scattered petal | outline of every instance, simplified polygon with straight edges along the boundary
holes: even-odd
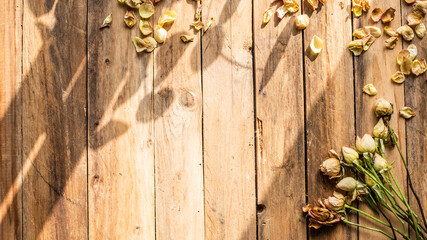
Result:
[[[408,57],[409,58],[412,60],[414,60],[416,58],[417,54],[417,49],[416,45],[412,44],[410,44],[407,48],[407,49],[410,53]]]
[[[212,24],[213,24],[214,20],[213,18],[210,18],[204,28],[204,32],[205,32],[209,29]]]
[[[394,48],[396,45],[398,41],[398,38],[396,37],[391,37],[386,40],[385,41],[385,46],[390,49],[394,49]]]
[[[412,68],[411,70],[414,75],[419,76],[422,72],[422,65],[420,61],[418,60],[414,60],[412,63]]]
[[[354,4],[352,10],[355,17],[357,18],[361,16],[363,12],[363,8],[362,5],[356,4]]]
[[[318,36],[314,35],[310,44],[310,49],[312,54],[315,55],[319,54],[321,51],[323,47],[323,41]]]
[[[133,11],[127,11],[124,17],[124,21],[127,27],[132,28],[136,23],[136,18]]]
[[[194,36],[185,35],[181,35],[180,38],[184,43],[191,42],[194,40]]]
[[[200,21],[194,22],[192,22],[191,25],[192,26],[198,31],[203,28],[204,28],[204,24],[203,22],[199,20]]]
[[[339,5],[341,9],[344,9],[345,7],[344,2],[341,1],[340,3],[339,1]]]
[[[107,27],[109,27],[111,24],[113,19],[112,14],[109,14],[104,20],[101,26],[100,25],[100,29]]]
[[[415,0],[406,0],[404,1],[408,4],[411,4],[415,2]]]
[[[371,19],[375,22],[379,22],[381,19],[383,12],[381,8],[377,8],[373,9],[373,10],[371,14]]]
[[[158,24],[161,28],[165,24],[174,22],[177,16],[176,12],[171,10],[167,10],[169,11],[165,11],[161,16],[158,21]]]
[[[424,58],[420,60],[419,60],[421,67],[421,73],[419,74],[422,74],[426,72],[427,70],[427,64],[425,59]]]
[[[416,116],[416,114],[414,110],[410,107],[403,107],[399,112],[402,117],[406,119],[409,119],[415,116]]]
[[[263,16],[263,24],[267,24],[270,20],[273,15],[274,14],[273,9],[274,8],[270,7],[266,9]]]
[[[362,39],[359,39],[351,41],[348,45],[350,51],[353,52],[354,56],[359,56],[363,51],[363,45],[364,41]]]
[[[382,32],[380,28],[372,26],[366,26],[365,28],[368,33],[372,34],[375,38],[379,38],[382,34]]]
[[[139,8],[142,3],[142,1],[140,0],[125,0],[126,5],[132,8]]]
[[[353,36],[359,39],[361,39],[365,37],[368,33],[366,29],[364,28],[359,28],[355,30],[354,29]]]
[[[132,40],[134,44],[135,48],[138,53],[141,52],[145,51],[147,52],[151,52],[157,47],[157,43],[155,39],[152,37],[147,37],[142,39],[138,37],[134,37]]]
[[[397,37],[400,35],[389,26],[385,26],[384,29],[384,31],[388,36],[393,37]]]
[[[403,60],[404,57],[408,57],[408,59],[411,53],[410,54],[409,50],[405,49],[403,50],[402,50],[398,53],[397,60],[397,64],[400,65],[402,64]]]
[[[140,30],[143,35],[148,35],[152,33],[153,31],[153,29],[151,23],[147,20],[140,20],[139,27]]]
[[[304,15],[301,15],[297,17],[296,16],[295,22],[295,26],[297,30],[301,30],[306,28],[309,24],[309,19],[308,15],[302,14]]]
[[[397,32],[401,35],[403,39],[407,41],[411,41],[414,37],[414,32],[411,27],[410,27],[407,25],[403,25],[397,29]]]
[[[400,70],[403,74],[408,75],[410,75],[412,71],[412,60],[409,58],[405,56],[404,58],[403,56],[403,60],[401,65],[400,66]]]
[[[390,8],[386,10],[383,14],[381,18],[381,20],[383,23],[387,23],[392,21],[394,18],[395,14],[395,10],[394,8]]]
[[[318,0],[306,0],[306,1],[308,5],[311,9],[313,11],[317,9],[318,7],[318,2],[319,4]]]
[[[167,34],[167,30],[166,30],[163,28],[159,26],[154,29],[154,38],[158,43],[162,43],[166,40]]]
[[[147,19],[149,18],[153,15],[155,11],[153,3],[150,1],[145,1],[144,3],[140,5],[139,9],[139,13],[141,17],[142,18]]]
[[[366,51],[369,49],[369,48],[373,43],[376,39],[373,35],[369,34],[362,39],[363,43],[363,50]]]
[[[277,9],[276,12],[278,19],[281,19],[279,20],[284,19],[282,18],[286,15],[287,11],[285,7],[285,5],[283,5]]]
[[[125,0],[119,0],[117,1],[121,4],[125,3]]]
[[[370,8],[369,2],[366,0],[361,0],[362,8],[364,12],[368,11]]]
[[[200,4],[197,8],[194,16],[194,20],[196,21],[200,20],[202,9],[202,4]]]
[[[405,76],[402,72],[398,71],[391,76],[391,80],[396,83],[400,83],[399,84],[404,82],[405,80]]]
[[[415,27],[415,32],[417,36],[421,39],[423,38],[426,32],[426,25],[425,27],[424,23],[421,23]]]
[[[377,91],[374,85],[372,84],[368,84],[363,87],[363,92],[367,94],[368,95],[373,96],[377,94]]]
[[[413,6],[413,12],[423,15],[423,16],[427,14],[427,1],[421,1],[417,0],[412,6]]]
[[[410,13],[407,17],[407,21],[409,26],[416,26],[423,22],[422,21],[423,16],[420,14],[412,12],[413,13]]]

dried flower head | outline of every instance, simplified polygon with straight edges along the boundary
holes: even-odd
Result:
[[[323,47],[323,41],[318,36],[314,35],[310,44],[310,49],[312,54],[315,55],[319,54],[321,51]]]
[[[423,38],[426,32],[426,25],[425,27],[424,23],[421,23],[415,27],[415,32],[417,36],[421,39]]]
[[[368,95],[373,96],[377,94],[377,91],[374,85],[372,84],[368,84],[363,87],[363,92],[367,94]]]
[[[136,23],[136,18],[133,12],[134,11],[127,11],[124,17],[124,21],[127,27],[132,28]]]
[[[385,26],[384,28],[384,32],[389,36],[392,37],[396,37],[400,35],[389,26]]]
[[[113,19],[112,14],[112,13],[108,15],[104,20],[101,26],[100,25],[100,29],[107,27],[109,27],[111,24]]]
[[[311,228],[318,229],[322,227],[323,226],[330,226],[340,221],[341,221],[341,217],[336,213],[332,211],[328,210],[321,200],[320,199],[318,200],[321,205],[321,207],[317,206],[313,206],[310,204],[306,205],[308,206],[303,207],[303,212],[307,213],[309,217],[309,227]]]
[[[403,39],[407,41],[411,41],[414,37],[415,34],[414,33],[413,29],[407,25],[403,25],[397,29],[397,32],[401,35]]]
[[[322,162],[321,166],[320,164],[320,169],[323,174],[329,176],[329,179],[337,178],[342,176],[341,169],[340,161],[338,159],[334,158],[330,158]]]
[[[405,80],[405,76],[402,72],[398,71],[391,76],[391,80],[396,83],[400,83],[399,84],[404,82]]]
[[[348,192],[351,192],[356,189],[357,183],[357,182],[354,178],[350,177],[346,177],[339,181],[336,187],[341,190]]]
[[[387,23],[390,22],[394,19],[395,13],[395,9],[391,7],[387,9],[382,15],[381,20],[383,23]]]
[[[410,13],[407,17],[407,21],[409,26],[413,26],[413,27],[418,25],[422,22],[423,16],[421,14],[414,12]]]
[[[391,103],[382,98],[381,98],[377,100],[375,104],[375,113],[377,117],[383,117],[391,115],[393,112],[393,107]]]
[[[375,153],[374,160],[374,167],[375,171],[380,172],[387,171],[389,168],[389,166],[386,160],[383,158],[377,153]]]
[[[389,132],[388,128],[384,123],[383,119],[381,117],[374,127],[373,131],[373,135],[377,138],[383,139],[387,139],[389,136]]]
[[[374,140],[371,135],[367,134],[366,134],[361,138],[358,136],[357,135],[356,142],[356,148],[359,152],[363,153],[367,152],[370,153],[374,153],[376,149],[376,145]]]
[[[263,15],[263,24],[267,24],[271,19],[274,13],[273,9],[274,8],[270,7],[266,9]]]
[[[343,209],[345,204],[345,196],[342,194],[336,191],[334,191],[333,195],[324,200],[324,204],[329,210],[334,211],[339,211]]]
[[[295,18],[295,26],[297,30],[301,30],[306,28],[309,24],[309,19],[308,15],[304,14],[303,15],[299,15],[299,16]]]
[[[153,3],[150,1],[146,1],[140,5],[139,9],[139,13],[141,17],[142,18],[146,19],[151,17],[154,14],[155,10]]]
[[[399,112],[402,117],[406,119],[409,119],[415,116],[416,114],[414,110],[410,107],[403,107]]]
[[[153,29],[150,22],[146,20],[140,20],[139,27],[140,30],[143,35],[148,35],[152,33],[153,31]]]
[[[396,45],[398,41],[398,38],[396,37],[391,37],[385,40],[385,46],[390,49],[394,49],[394,48]]]
[[[383,12],[381,8],[377,8],[373,9],[373,10],[371,14],[371,19],[375,22],[379,22],[381,19]]]
[[[359,159],[359,153],[355,150],[351,148],[346,147],[342,147],[342,152],[345,162],[349,163],[350,164]]]

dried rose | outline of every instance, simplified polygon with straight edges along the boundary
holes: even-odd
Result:
[[[333,196],[331,196],[324,200],[324,204],[329,210],[334,211],[339,211],[343,209],[345,204],[345,196],[342,194],[338,192],[334,191]]]
[[[181,35],[180,38],[184,43],[191,42],[194,40],[194,36],[185,35]]]
[[[342,147],[342,153],[345,161],[350,164],[359,159],[359,153],[353,149],[351,148],[346,147]]]
[[[371,19],[375,22],[379,22],[381,19],[383,12],[381,8],[377,8],[373,9],[373,10],[371,14]]]
[[[311,228],[318,229],[322,227],[323,226],[330,226],[340,221],[341,221],[341,217],[336,213],[332,211],[328,210],[321,200],[320,199],[318,200],[322,207],[317,206],[313,206],[310,204],[306,205],[308,206],[303,207],[303,212],[304,212],[308,213],[309,219],[309,227]]]
[[[404,82],[405,80],[405,76],[402,72],[398,71],[391,76],[391,80],[396,83],[400,83],[399,84]]]
[[[421,23],[415,27],[415,32],[417,36],[421,39],[423,38],[426,32],[426,25],[425,27],[424,23]]]
[[[348,192],[350,192],[356,189],[357,185],[357,181],[354,178],[350,177],[346,177],[339,181],[336,187],[341,190]]]
[[[310,44],[310,49],[312,54],[315,55],[319,54],[321,51],[323,47],[323,43],[322,39],[321,39],[316,35],[314,35]]]
[[[301,15],[295,18],[295,26],[297,30],[301,30],[306,28],[309,24],[309,19],[308,15],[302,14],[304,15]]]
[[[143,35],[148,35],[152,33],[153,31],[153,29],[150,22],[146,20],[140,20],[139,27],[140,30]]]
[[[395,13],[395,9],[391,7],[385,11],[382,15],[381,20],[383,23],[387,23],[392,21],[394,19]]]
[[[411,41],[414,37],[414,32],[412,28],[407,25],[402,25],[404,26],[399,27],[397,30],[398,33],[402,36],[404,40],[409,41]]]
[[[161,27],[163,27],[164,24],[173,23],[175,20],[177,16],[176,12],[171,10],[167,10],[169,11],[165,11],[161,16],[158,21],[158,25]]]
[[[112,14],[109,14],[104,20],[101,26],[100,25],[100,29],[107,27],[109,27],[111,24],[113,19]]]
[[[383,117],[391,115],[393,112],[393,107],[391,103],[382,98],[381,98],[377,100],[375,104],[375,113],[377,117]]]
[[[155,10],[153,3],[150,1],[145,1],[144,3],[140,5],[139,9],[139,13],[141,17],[142,18],[147,19],[151,17],[154,14]]]
[[[375,153],[374,160],[374,167],[375,171],[379,172],[386,171],[387,171],[389,167],[387,161],[383,158],[377,153]]]
[[[391,37],[386,40],[385,41],[385,46],[390,49],[394,49],[394,48],[396,45],[398,41],[398,38],[396,37]]]
[[[389,135],[389,132],[387,127],[384,123],[383,119],[381,117],[378,122],[374,127],[373,131],[373,135],[377,138],[383,139],[387,139]]]
[[[320,164],[320,169],[323,174],[329,176],[329,179],[337,178],[342,176],[340,162],[338,159],[334,158],[330,158],[322,162],[321,166]]]
[[[374,85],[372,84],[368,84],[363,87],[363,92],[367,94],[368,95],[373,96],[377,94],[377,91]]]
[[[408,25],[413,27],[419,25],[422,21],[423,16],[420,14],[413,12],[411,13],[407,16],[407,19]]]
[[[273,15],[274,14],[273,9],[274,8],[270,7],[266,9],[263,16],[263,24],[267,24],[270,20]]]
[[[132,28],[136,23],[136,18],[133,12],[134,11],[127,11],[124,17],[124,21],[127,27]]]
[[[410,107],[403,107],[399,112],[402,117],[406,119],[408,119],[414,117],[416,114],[414,110]]]
[[[359,152],[364,153],[366,152],[373,153],[375,152],[376,146],[374,139],[369,134],[365,134],[361,139],[359,136],[357,136],[356,141],[356,148]]]

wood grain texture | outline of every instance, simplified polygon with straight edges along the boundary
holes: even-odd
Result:
[[[21,188],[22,184],[21,171],[21,164],[22,158],[21,151],[22,147],[21,128],[21,116],[22,112],[20,84],[21,84],[21,65],[22,43],[22,33],[21,29],[22,19],[22,1],[3,1],[3,6],[0,10],[0,44],[2,54],[0,54],[0,239],[15,240],[22,239],[22,193]]]
[[[373,128],[378,121],[374,113],[374,107],[375,101],[379,98],[383,98],[394,104],[394,108],[395,112],[392,117],[391,124],[393,128],[399,136],[399,143],[404,153],[406,148],[405,133],[405,122],[403,118],[399,117],[398,110],[404,106],[404,86],[395,84],[390,79],[391,75],[395,73],[398,69],[396,59],[398,52],[402,49],[401,44],[401,38],[394,49],[390,50],[386,48],[384,42],[388,37],[385,33],[373,43],[369,50],[365,52],[360,56],[355,58],[355,66],[356,120],[356,131],[357,135],[362,136],[366,133],[372,134]],[[379,0],[370,0],[371,9],[368,13],[364,13],[362,17],[353,19],[354,23],[353,29],[360,28],[366,26],[375,26],[383,29],[383,23],[373,23],[370,17],[371,10],[378,7],[385,10],[390,7],[396,8],[395,19],[389,24],[394,30],[401,26],[400,1],[392,1],[388,2]],[[392,171],[398,180],[400,186],[406,191],[406,174],[398,152],[396,148],[392,149],[390,147],[387,151],[386,156],[389,163],[396,161]],[[382,238],[383,235],[367,230],[361,229],[359,235],[360,239]],[[362,88],[369,83],[373,83],[378,92],[376,96],[368,96],[362,92]],[[360,224],[381,228],[378,224],[363,217],[359,217]],[[366,205],[362,204],[359,208],[371,212]],[[401,225],[397,220],[394,225],[401,227]],[[387,229],[385,230],[390,233]]]
[[[23,218],[24,239],[85,239],[87,235],[87,183],[86,178],[87,174],[86,155],[87,150],[86,109],[86,29],[87,20],[85,14],[87,10],[86,1],[81,0],[69,1],[25,1],[23,32],[23,71],[25,75],[22,83],[23,137],[23,152],[24,166],[27,160],[31,167],[24,179],[23,186]]]
[[[287,16],[279,22],[276,16],[266,25],[262,26],[262,17],[265,9],[269,7],[270,3],[266,1],[254,0],[254,39],[255,66],[257,142],[257,177],[258,231],[258,239],[306,239],[306,224],[301,209],[305,202],[305,177],[304,111],[302,34],[294,28],[295,15]],[[273,3],[275,7],[280,6],[280,1]]]
[[[206,239],[256,239],[256,207],[254,127],[254,118],[252,54],[252,27],[247,17],[252,15],[252,1],[234,1],[223,0],[219,1],[203,1],[203,21],[207,22],[212,16],[216,22],[203,36],[202,58],[203,76],[203,122],[205,181],[205,223]]]
[[[88,49],[89,69],[88,80],[89,92],[88,96],[89,102],[89,171],[88,175],[89,187],[89,239],[155,239],[154,178],[153,101],[153,53],[136,53],[132,40],[134,36],[142,37],[137,24],[130,30],[124,24],[123,17],[128,9],[114,1],[107,2],[101,1],[90,1],[89,6]],[[100,30],[99,26],[109,13],[113,13],[113,22],[111,27]],[[137,11],[133,12],[138,15]]]
[[[418,77],[414,75],[407,76],[404,86],[405,90],[405,106],[411,106],[416,112],[417,116],[406,121],[406,133],[407,159],[413,185],[416,192],[421,202],[422,208],[426,211],[427,207],[427,183],[426,179],[427,173],[427,168],[425,168],[427,151],[427,124],[426,120],[427,116],[427,99],[426,95],[427,89],[427,76],[426,73]],[[422,39],[415,37],[410,43],[406,42],[403,45],[405,49],[411,43],[417,45],[418,53],[417,59],[427,59],[427,38],[426,36]],[[421,213],[416,200],[409,189],[408,189],[410,205],[412,208],[421,219]],[[412,6],[402,2],[402,22],[406,24],[406,16],[412,12]],[[427,24],[426,18],[422,21]],[[423,213],[427,218],[427,212]],[[415,235],[411,235],[411,237],[415,237]]]
[[[307,159],[308,203],[316,204],[318,198],[326,198],[332,195],[337,181],[330,180],[320,172],[319,167],[323,160],[329,159],[328,150],[333,149],[340,153],[343,146],[351,147],[354,142],[355,133],[354,126],[354,90],[353,63],[351,52],[347,50],[347,44],[351,41],[352,31],[350,7],[341,8],[337,2],[328,2],[313,12],[305,3],[303,12],[310,16],[310,24],[304,31],[305,86],[306,100]],[[342,225],[332,228],[325,227],[320,230],[310,229],[310,239],[357,239],[357,229]],[[324,44],[322,51],[317,57],[311,56],[309,46],[314,34],[322,39]],[[358,217],[354,216],[350,219],[356,223]]]
[[[204,210],[203,187],[202,142],[202,108],[200,39],[196,36],[193,43],[185,44],[179,39],[182,34],[194,34],[188,25],[192,22],[197,3],[193,1],[179,1],[165,0],[156,5],[155,22],[165,10],[174,10],[177,14],[177,18],[172,26],[165,26],[169,31],[165,43],[160,45],[156,50],[154,61],[154,96],[155,136],[156,202],[156,236],[158,240],[171,239],[204,239]]]

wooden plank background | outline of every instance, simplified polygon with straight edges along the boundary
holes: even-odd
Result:
[[[341,146],[351,146],[356,136],[371,132],[376,122],[371,108],[378,96],[395,103],[395,113],[391,122],[397,132],[423,206],[427,207],[425,155],[427,151],[426,75],[408,77],[404,85],[393,84],[389,78],[397,69],[395,58],[398,52],[410,43],[400,41],[393,51],[384,48],[385,36],[379,38],[361,57],[353,57],[346,47],[354,29],[368,25],[384,27],[369,20],[370,12],[359,18],[352,18],[348,1],[342,10],[338,1],[329,1],[314,12],[301,0],[299,12],[280,21],[275,18],[267,25],[262,25],[262,14],[267,7],[278,7],[281,1],[205,0],[201,2],[164,0],[157,4],[152,23],[166,10],[175,10],[179,17],[169,28],[167,40],[151,54],[137,54],[130,39],[140,34],[137,26],[128,31],[121,19],[127,9],[114,1],[4,0],[0,15],[0,168],[0,239],[321,239],[368,239],[382,236],[343,225],[318,231],[309,230],[301,209],[306,203],[331,194],[333,189],[317,169],[330,148],[340,150]],[[396,8],[396,17],[390,25],[395,29],[403,23],[411,9],[404,1],[370,0],[371,8]],[[196,32],[189,27],[196,9],[201,3],[204,22],[212,17],[216,21],[206,33]],[[315,59],[308,54],[308,45],[315,34],[324,40],[324,49]],[[310,24],[306,30],[298,31],[294,28],[295,17],[300,14],[310,15]],[[405,121],[396,114],[402,106],[412,106],[418,114],[415,118]],[[396,161],[394,173],[407,192],[406,177],[400,161]],[[427,58],[427,40],[415,38],[412,42],[417,45],[420,58]],[[372,83],[378,88],[378,95],[372,98],[361,92],[366,83]],[[100,23],[111,12],[114,19],[111,28],[99,30]],[[195,41],[184,45],[178,37],[183,34],[195,35]],[[353,221],[374,224],[362,217],[354,216]],[[389,150],[389,158],[398,158],[397,150]],[[409,193],[410,202],[418,212],[415,201]]]

